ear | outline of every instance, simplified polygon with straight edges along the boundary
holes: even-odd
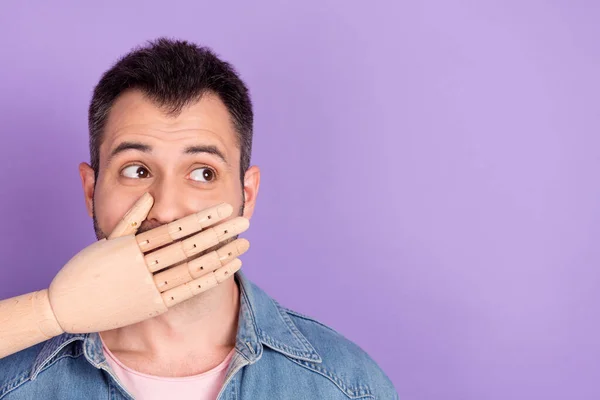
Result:
[[[79,173],[81,178],[85,201],[86,206],[88,214],[91,218],[93,215],[93,201],[94,195],[95,179],[94,172],[91,166],[86,163],[82,162],[79,166]]]
[[[250,219],[253,215],[258,194],[259,190],[260,182],[260,170],[258,166],[252,166],[245,172],[244,181],[244,188],[245,204],[244,208],[243,217]]]

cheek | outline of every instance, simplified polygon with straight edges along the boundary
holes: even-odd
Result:
[[[242,194],[241,185],[227,185],[227,187],[219,188],[218,190],[204,191],[199,191],[192,193],[187,197],[189,200],[187,207],[191,212],[198,212],[224,202],[230,204],[234,209],[234,216],[237,216],[238,210],[241,206],[243,201]]]
[[[131,199],[115,190],[110,190],[102,191],[97,189],[94,202],[96,217],[100,229],[108,235],[116,226],[130,208],[131,208],[137,199],[133,196],[129,196]]]

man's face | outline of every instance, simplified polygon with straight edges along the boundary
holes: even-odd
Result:
[[[259,172],[257,167],[250,168],[246,174],[243,187],[240,178],[240,153],[236,134],[226,107],[216,95],[206,95],[198,102],[185,108],[175,117],[169,115],[138,91],[129,91],[120,96],[112,107],[105,129],[100,151],[98,179],[94,181],[93,171],[89,165],[82,163],[80,169],[89,214],[94,218],[94,226],[98,240],[107,237],[124,215],[144,192],[149,192],[154,198],[154,204],[147,218],[141,225],[138,234],[225,201],[233,206],[235,214],[251,218],[259,183]]]

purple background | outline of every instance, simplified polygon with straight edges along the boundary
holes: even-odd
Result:
[[[599,311],[600,155],[599,3],[588,1],[421,1],[417,2],[281,1],[178,1],[31,2],[3,1],[0,10],[0,299],[45,287],[61,266],[94,238],[91,222],[86,214],[77,169],[79,161],[88,161],[86,112],[91,92],[101,73],[133,46],[161,35],[190,39],[210,46],[237,67],[252,90],[256,114],[254,163],[262,167],[263,177],[257,210],[248,236],[253,248],[244,258],[245,272],[284,305],[314,316],[333,327],[368,351],[392,379],[403,399],[599,399],[600,333]]]

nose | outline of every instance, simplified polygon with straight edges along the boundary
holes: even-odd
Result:
[[[186,206],[185,197],[182,190],[172,180],[166,179],[160,179],[155,182],[148,190],[154,199],[154,204],[147,217],[147,220],[157,225],[163,225],[184,217],[194,212],[193,210],[188,210]]]

